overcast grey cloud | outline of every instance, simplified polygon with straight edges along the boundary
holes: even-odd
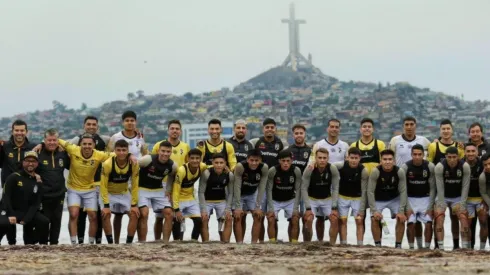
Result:
[[[0,0],[0,93],[2,100],[0,116],[7,116],[32,110],[50,108],[52,100],[56,99],[76,109],[84,102],[91,106],[97,106],[107,101],[126,98],[127,93],[142,89],[148,94],[198,92],[234,86],[273,66],[279,65],[288,53],[288,28],[279,20],[288,16],[289,1],[281,0],[207,0],[151,1],[101,0],[69,1],[65,0],[29,1]],[[490,1],[484,0],[461,1],[457,0],[365,1],[296,0],[297,17],[307,20],[307,24],[301,26],[301,51],[305,56],[310,52],[313,56],[313,63],[325,73],[343,80],[380,81],[385,82],[408,81],[415,85],[455,95],[465,94],[465,99],[490,99],[490,84],[488,77],[490,70],[490,20],[488,16]]]

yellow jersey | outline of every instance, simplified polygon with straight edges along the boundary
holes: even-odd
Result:
[[[200,141],[197,147],[203,154],[203,162],[207,164],[210,168],[212,165],[212,158],[211,160],[212,155],[216,153],[220,153],[224,154],[227,159],[227,166],[233,171],[237,163],[237,161],[233,145],[230,142],[223,140],[217,145],[215,146],[211,144],[207,141]]]
[[[70,157],[70,169],[68,178],[67,183],[68,188],[79,191],[89,191],[95,189],[94,181],[94,177],[100,164],[116,154],[112,153],[93,150],[92,155],[88,158],[86,158],[82,155],[80,146],[72,144],[64,140],[59,139],[59,143],[66,151]]]
[[[179,142],[176,146],[172,145],[172,153],[170,157],[170,159],[177,163],[178,167],[179,167],[185,164],[187,160],[187,155],[190,150],[190,146],[186,143],[182,141],[179,141]],[[167,139],[158,142],[153,146],[151,154],[158,154],[159,147],[162,142],[167,141]]]
[[[194,185],[199,179],[202,173],[207,169],[207,165],[205,163],[201,163],[199,168],[193,175],[190,171],[188,162],[182,166],[178,168],[173,186],[172,193],[172,201],[174,209],[179,209],[179,201],[190,201],[195,200],[194,193]]]
[[[350,147],[354,147],[358,148],[361,152],[360,161],[367,170],[370,175],[371,170],[380,164],[380,158],[381,160],[380,153],[381,151],[385,150],[386,146],[384,142],[373,138],[373,140],[367,144],[363,143],[360,139],[356,142],[352,143]]]
[[[100,192],[104,206],[109,207],[109,194],[117,195],[118,194],[127,194],[129,186],[129,180],[131,180],[131,205],[133,206],[137,205],[138,201],[139,170],[139,166],[137,162],[132,164],[128,161],[126,165],[121,168],[117,163],[115,157],[112,157],[104,162],[102,166]]]
[[[432,163],[437,164],[443,159],[445,158],[445,154],[448,147],[458,147],[458,148],[458,154],[460,158],[464,158],[464,151],[461,147],[460,149],[457,142],[453,141],[453,143],[451,144],[445,144],[439,141],[440,142],[432,142],[428,147],[428,153],[427,160]]]

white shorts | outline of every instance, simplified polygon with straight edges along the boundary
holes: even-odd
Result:
[[[418,221],[422,223],[432,222],[432,218],[428,215],[426,213],[430,202],[430,198],[428,197],[408,197],[408,209],[409,209],[413,212],[408,219],[408,223],[414,223]]]
[[[110,194],[109,192],[109,203],[111,212],[115,214],[125,214],[130,211],[131,205],[131,197],[129,193],[125,194]],[[100,200],[100,205],[101,209],[104,208],[104,203],[103,205],[102,200]]]
[[[226,201],[222,201],[220,202],[206,202],[206,207],[208,214],[208,216],[211,216],[215,210],[218,221],[219,220],[224,217],[225,213],[226,205]]]
[[[475,218],[478,212],[484,209],[483,203],[483,199],[481,198],[468,198],[467,201],[466,205],[468,213],[468,218]]]
[[[78,206],[78,207],[82,208],[86,211],[97,211],[97,209],[98,199],[96,190],[84,191],[79,191],[68,188],[67,193],[67,203],[68,207]]]
[[[141,189],[137,191],[139,192],[138,199],[138,206],[139,208],[146,207],[151,207],[155,213],[160,212],[165,208],[171,208],[170,200],[169,199],[166,195],[164,191],[163,190],[165,189],[158,189],[157,191],[153,191],[143,190],[142,191]]]
[[[243,211],[252,211],[256,209],[256,204],[258,192],[257,191],[253,194],[249,195],[241,196],[240,201],[241,206]]]
[[[361,198],[354,198],[356,197],[349,198],[343,197],[339,197],[338,202],[338,206],[340,218],[345,219],[347,219],[349,215],[349,209],[352,209],[351,214],[351,216],[357,216],[359,213],[361,202]]]
[[[186,217],[201,217],[200,208],[198,203],[197,200],[193,200],[191,201],[183,201],[179,202],[179,208],[182,213],[183,216]]]
[[[394,219],[399,211],[400,205],[400,200],[399,196],[389,201],[375,201],[376,207],[376,211],[382,213],[384,209],[388,208],[390,210],[391,218]],[[370,210],[371,214],[371,217],[374,216],[374,212],[376,212],[372,209]]]
[[[278,219],[278,214],[280,210],[284,210],[284,214],[285,218],[289,219],[292,218],[294,210],[294,205],[295,199],[293,199],[291,200],[282,202],[280,201],[273,201],[274,212],[275,214],[276,219]]]
[[[310,202],[310,206],[312,211],[316,217],[320,217],[327,218],[327,220],[331,213],[332,203],[332,199],[330,198],[324,199],[318,200],[320,199],[315,199],[309,198]]]
[[[447,206],[447,207],[451,208],[453,216],[454,214],[455,216],[460,209],[461,205],[461,197],[453,198],[446,198],[445,196],[444,201]]]

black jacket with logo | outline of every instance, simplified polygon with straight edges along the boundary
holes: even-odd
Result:
[[[2,170],[1,173],[1,183],[3,187],[8,176],[14,172],[18,172],[22,170],[22,162],[24,157],[24,153],[31,150],[37,145],[29,142],[27,138],[26,138],[24,143],[19,148],[15,143],[12,135],[9,140],[10,141],[5,142],[1,148],[0,153],[0,166]]]
[[[66,190],[65,179],[64,174],[64,170],[69,168],[70,164],[70,159],[66,151],[60,151],[56,149],[55,151],[51,152],[45,149],[43,149],[39,154],[39,163],[38,167],[36,171],[41,177],[42,181],[43,195],[43,199],[51,199],[60,197],[65,195]]]

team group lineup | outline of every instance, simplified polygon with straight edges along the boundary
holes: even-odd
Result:
[[[480,224],[480,249],[485,249],[488,235],[490,168],[490,152],[480,123],[473,123],[468,130],[469,140],[464,143],[453,140],[453,127],[450,120],[440,122],[440,137],[432,142],[416,133],[416,119],[410,116],[403,119],[403,134],[393,137],[387,146],[374,136],[374,121],[365,117],[360,123],[361,138],[350,145],[340,139],[341,122],[335,118],[328,121],[327,136],[310,147],[305,143],[307,128],[299,123],[291,127],[295,144],[289,145],[276,136],[276,122],[269,117],[263,121],[263,137],[247,140],[247,124],[243,119],[234,122],[234,136],[226,140],[221,137],[221,121],[215,118],[208,122],[209,139],[200,141],[194,149],[180,139],[182,128],[180,120],[169,120],[168,125],[168,138],[156,143],[150,151],[137,127],[137,116],[132,110],[122,113],[123,130],[110,137],[98,134],[98,119],[92,115],[84,119],[83,134],[68,140],[61,139],[56,129],[46,129],[42,144],[33,144],[27,139],[28,127],[26,122],[19,120],[12,122],[12,135],[9,140],[0,142],[1,181],[3,190],[0,206],[0,240],[6,235],[10,245],[16,245],[16,224],[22,224],[24,244],[58,244],[65,197],[68,205],[70,239],[72,244],[83,243],[87,216],[89,221],[89,244],[102,243],[102,230],[109,244],[119,243],[123,216],[129,216],[126,243],[132,243],[136,234],[139,242],[147,242],[149,208],[155,214],[154,240],[183,240],[186,217],[193,221],[191,240],[209,241],[209,223],[212,216],[217,218],[220,241],[229,243],[233,232],[236,243],[244,243],[247,215],[252,214],[251,243],[264,242],[266,231],[270,243],[277,242],[279,213],[282,209],[288,222],[289,242],[298,242],[301,233],[304,242],[312,241],[314,225],[318,241],[324,241],[325,221],[329,221],[329,243],[347,244],[347,222],[350,217],[355,220],[357,245],[364,245],[365,219],[369,213],[373,240],[376,246],[381,246],[382,232],[389,232],[385,219],[395,219],[395,247],[400,248],[405,232],[410,248],[429,249],[434,238],[434,249],[444,249],[444,220],[448,208],[454,249],[463,248],[474,249],[477,219]],[[390,210],[390,216],[382,215],[384,209]],[[67,181],[64,175],[65,169],[69,170]]]

